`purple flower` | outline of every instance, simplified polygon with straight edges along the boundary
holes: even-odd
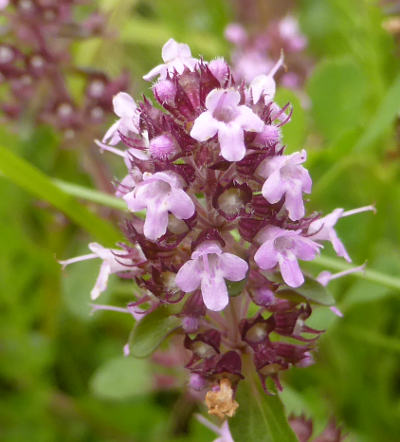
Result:
[[[133,266],[133,261],[131,257],[125,257],[120,255],[127,252],[123,250],[117,250],[105,248],[97,243],[90,243],[88,247],[93,252],[90,254],[79,256],[71,259],[60,261],[59,262],[64,268],[68,265],[73,263],[91,259],[100,258],[103,262],[101,265],[99,274],[94,287],[91,292],[91,297],[93,300],[99,297],[100,294],[106,290],[109,276],[112,274],[127,271],[134,272],[137,268]],[[144,258],[143,257],[142,252],[137,249],[137,262]]]
[[[0,0],[0,10],[4,9],[8,6],[9,2],[9,0]]]
[[[223,253],[219,245],[214,241],[205,241],[198,246],[191,256],[191,259],[182,266],[177,273],[175,283],[185,292],[191,292],[195,290],[200,286],[204,303],[208,309],[215,311],[223,310],[227,305],[229,301],[229,296],[224,278],[230,281],[239,281],[245,278],[248,268],[248,264],[242,259],[230,253]]]
[[[262,194],[266,200],[272,204],[277,203],[285,195],[285,206],[288,211],[290,220],[297,220],[303,217],[305,213],[304,205],[302,197],[302,192],[311,193],[312,182],[308,171],[301,165],[306,159],[306,153],[303,149],[301,152],[297,152],[287,156],[283,155],[277,156],[264,160],[257,169],[257,173],[263,177],[267,178],[262,188]]]
[[[115,114],[120,117],[108,130],[104,136],[102,141],[111,145],[117,145],[121,140],[119,132],[126,136],[131,132],[138,134],[139,132],[139,112],[136,104],[133,98],[128,94],[124,92],[120,92],[113,97],[113,105]]]
[[[153,174],[147,173],[143,174],[143,181],[137,185],[134,189],[123,197],[127,204],[129,210],[134,212],[147,209],[144,227],[144,235],[151,240],[155,240],[166,234],[168,223],[168,212],[170,212],[179,219],[189,219],[195,214],[195,207],[193,202],[189,195],[187,195],[183,189],[182,179],[176,174],[168,171]]]
[[[195,121],[190,134],[192,137],[201,142],[205,141],[217,134],[221,150],[221,154],[227,161],[240,161],[245,156],[246,150],[244,139],[244,131],[262,132],[264,125],[263,121],[248,107],[244,105],[239,105],[241,97],[239,92],[235,90],[214,89],[207,95],[206,104],[207,111],[203,112]]]
[[[182,74],[186,66],[191,72],[197,64],[198,60],[192,57],[190,48],[187,44],[179,43],[171,38],[164,45],[162,49],[162,58],[165,63],[155,67],[147,74],[143,76],[143,80],[150,81],[156,76],[159,75],[159,79],[162,80],[166,79],[168,74],[173,74],[175,71]]]
[[[316,279],[321,285],[326,286],[330,283],[331,280],[337,279],[357,272],[365,272],[365,264],[363,264],[363,265],[355,267],[333,274],[331,272],[327,271],[323,271],[318,275]]]
[[[246,31],[241,24],[235,23],[230,23],[225,29],[224,34],[226,39],[232,43],[240,46],[247,42],[247,35]]]
[[[311,223],[308,229],[308,235],[314,240],[326,240],[331,242],[334,249],[338,256],[342,257],[351,263],[351,260],[342,242],[337,235],[334,227],[340,218],[349,216],[367,211],[371,211],[376,212],[375,206],[370,205],[348,211],[344,211],[344,209],[340,208],[335,209],[333,212],[321,218],[317,219]]]
[[[242,51],[238,51],[238,53],[233,55],[232,58],[234,61],[234,69],[235,79],[241,80],[245,80],[246,83],[250,83],[253,79],[260,75],[263,75],[271,69],[272,63],[269,58],[265,57],[265,55],[258,50],[254,48],[250,48]]]
[[[221,57],[220,57],[213,60],[208,63],[208,68],[216,79],[222,84],[228,79],[230,72],[229,66],[228,65],[226,61]]]
[[[282,54],[277,63],[275,64],[267,75],[264,74],[258,75],[251,81],[250,87],[253,103],[258,103],[258,102],[263,94],[265,103],[273,101],[275,94],[276,90],[276,86],[274,76],[279,69],[283,63],[283,56]]]
[[[307,40],[305,36],[300,33],[298,22],[295,18],[291,16],[287,16],[279,22],[279,30],[281,38],[285,41],[288,50],[294,52],[298,52],[303,50],[307,45]]]
[[[153,137],[149,143],[149,150],[152,157],[163,160],[167,160],[171,158],[177,152],[177,148],[176,143],[172,137],[168,134],[162,134],[154,138]]]
[[[313,260],[322,246],[308,238],[302,236],[298,230],[288,230],[273,226],[264,228],[259,234],[257,238],[262,244],[255,253],[254,260],[261,269],[268,270],[273,269],[278,263],[284,282],[291,287],[298,287],[302,285],[304,281],[304,277],[298,263],[298,259],[309,261]]]
[[[326,240],[331,242],[334,249],[338,256],[342,257],[351,263],[351,259],[346,250],[342,242],[339,238],[334,228],[337,222],[342,216],[344,212],[344,209],[338,208],[333,211],[333,212],[322,218],[317,219],[310,224],[308,231],[310,238],[317,240]]]

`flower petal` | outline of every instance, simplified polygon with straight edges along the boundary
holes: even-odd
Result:
[[[288,286],[293,287],[298,287],[302,285],[304,281],[304,277],[300,268],[297,259],[293,254],[291,257],[283,257],[281,254],[279,258],[279,263],[280,269],[283,279]]]
[[[159,238],[165,234],[167,230],[168,222],[168,211],[164,209],[164,207],[157,206],[154,204],[149,204],[147,208],[146,217],[143,230],[145,237],[151,240],[155,240]]]
[[[293,221],[301,219],[304,216],[305,212],[303,200],[301,187],[297,185],[292,184],[292,186],[286,186],[285,205],[288,211],[289,217]]]
[[[271,240],[263,243],[259,248],[255,254],[254,259],[258,266],[262,269],[268,270],[274,267],[278,262],[278,254],[275,249],[273,245],[273,241]]]
[[[155,76],[160,75],[167,69],[165,65],[163,64],[159,64],[148,72],[147,74],[142,77],[145,81],[151,81]]]
[[[122,199],[126,201],[129,212],[130,211],[134,212],[142,210],[146,208],[146,201],[142,199],[136,197],[136,189],[134,189],[134,190],[125,194],[122,198]]]
[[[223,273],[223,277],[231,281],[239,281],[245,278],[248,269],[248,265],[246,261],[239,257],[233,254],[229,253],[222,253],[219,257],[219,267]]]
[[[93,288],[91,292],[91,299],[95,300],[95,299],[99,297],[100,294],[106,290],[109,276],[111,272],[111,268],[108,262],[103,262],[100,268],[100,271],[94,287]]]
[[[221,150],[221,154],[226,160],[231,161],[240,161],[245,156],[246,150],[244,142],[244,134],[243,130],[239,125],[235,124],[228,124],[226,125],[220,125],[218,132],[218,138],[220,145]]]
[[[203,300],[206,306],[210,310],[217,311],[221,311],[227,306],[229,302],[229,298],[227,289],[226,284],[222,276],[217,276],[211,279],[207,274],[203,274],[201,281],[201,288]]]
[[[262,74],[255,77],[250,84],[250,88],[253,100],[253,103],[257,103],[261,97],[262,94],[264,93],[269,100],[272,100],[275,94],[276,87],[275,82],[272,76]]]
[[[162,58],[165,62],[169,62],[173,60],[179,56],[179,54],[180,44],[176,42],[173,38],[171,38],[163,45],[162,50]],[[190,48],[189,50],[189,57],[190,55]]]
[[[128,94],[124,92],[120,92],[113,97],[113,106],[115,114],[121,118],[132,117],[136,110],[137,110],[137,106],[133,98]]]
[[[191,259],[184,264],[179,270],[176,276],[175,281],[176,285],[183,291],[186,293],[191,292],[195,290],[199,287],[201,281],[200,276],[201,275],[199,263],[197,260],[193,260]]]
[[[190,134],[191,137],[199,141],[205,141],[212,137],[217,133],[218,127],[218,121],[214,119],[214,118],[209,111],[204,112],[195,120],[192,128]]]
[[[273,204],[278,202],[282,198],[285,188],[282,184],[281,176],[279,171],[276,171],[270,175],[264,183],[262,189],[262,194],[265,199],[269,202]]]
[[[295,241],[295,253],[298,258],[305,261],[310,261],[314,259],[319,250],[322,246],[308,238],[298,237]]]
[[[239,115],[236,117],[235,122],[239,124],[244,130],[248,131],[261,132],[263,129],[265,124],[258,115],[257,115],[248,107],[244,105],[238,107],[239,111]]]
[[[169,211],[173,213],[177,218],[182,219],[187,219],[193,216],[195,209],[194,203],[190,197],[186,192],[181,189],[176,189],[169,194],[168,201]]]
[[[113,146],[119,143],[120,139],[120,137],[118,133],[118,129],[120,124],[120,120],[117,120],[107,131],[103,137],[102,141],[103,143],[107,143]]]
[[[331,242],[334,249],[338,256],[343,257],[346,261],[350,262],[352,261],[344,245],[337,235],[333,228],[332,228],[330,232],[329,238]]]
[[[211,113],[218,109],[225,108],[232,108],[232,109],[237,107],[240,101],[241,97],[239,92],[235,90],[214,89],[207,95],[205,104],[207,108]]]

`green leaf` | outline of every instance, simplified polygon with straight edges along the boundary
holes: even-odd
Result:
[[[134,358],[121,356],[107,361],[104,365],[100,366],[94,374],[90,382],[91,390],[97,395],[103,398],[121,400],[130,398],[134,396],[146,394],[150,392],[152,387],[152,380],[150,374],[148,361]]]
[[[56,179],[52,179],[53,183],[59,188],[66,193],[70,195],[78,197],[78,198],[97,203],[101,205],[109,207],[123,211],[128,211],[126,202],[120,198],[115,197],[106,193],[85,187],[74,183],[70,183],[62,180]]]
[[[266,394],[262,389],[261,384],[256,380],[246,376],[246,380],[240,382],[236,397],[239,407],[235,415],[229,422],[230,429],[235,442],[294,442],[298,440],[289,425],[285,414],[283,405],[278,395],[271,396]]]
[[[35,196],[48,202],[68,216],[73,221],[84,229],[94,237],[105,245],[112,245],[122,238],[115,228],[109,223],[91,212],[72,197],[57,187],[46,175],[23,159],[19,157],[4,147],[0,147],[0,172],[10,180]]]
[[[285,297],[288,296],[290,297],[293,293],[297,294],[310,301],[319,304],[329,306],[335,304],[335,300],[331,294],[326,287],[322,286],[319,282],[309,277],[305,277],[305,281],[302,286],[295,288],[290,287],[285,285],[276,292],[281,296]]]
[[[360,341],[364,344],[368,344],[370,345],[379,347],[386,350],[400,353],[400,339],[396,337],[388,336],[380,333],[374,330],[370,330],[365,328],[345,325],[347,326],[342,327],[340,331],[341,332],[354,339]]]
[[[167,336],[173,331],[179,327],[181,323],[180,319],[173,315],[173,311],[170,307],[162,306],[147,315],[137,323],[133,330],[129,340],[130,351],[133,356],[139,358],[143,358],[147,357],[153,353]]]
[[[400,75],[398,75],[391,86],[386,93],[366,129],[364,133],[354,147],[355,152],[370,150],[379,137],[390,127],[400,111]]]
[[[340,135],[346,130],[353,128],[357,123],[362,115],[367,92],[367,80],[364,72],[354,61],[347,59],[333,60],[323,62],[317,66],[308,84],[308,90],[312,103],[312,114],[318,128],[329,140]]]

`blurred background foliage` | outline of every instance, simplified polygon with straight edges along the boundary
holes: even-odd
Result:
[[[159,62],[161,46],[170,36],[190,44],[194,55],[203,54],[206,59],[219,55],[229,56],[229,46],[222,37],[225,26],[232,21],[240,21],[250,28],[262,29],[270,17],[294,11],[309,42],[308,54],[315,65],[305,87],[305,94],[279,89],[277,103],[293,102],[293,121],[283,129],[289,152],[305,147],[309,154],[308,164],[314,181],[314,190],[308,208],[328,212],[337,207],[350,208],[376,203],[378,214],[354,216],[340,221],[338,230],[356,264],[367,261],[369,268],[400,277],[400,146],[399,142],[400,78],[399,42],[384,30],[385,10],[399,2],[380,4],[372,0],[303,0],[283,2],[211,0],[105,0],[94,2],[107,16],[108,37],[75,42],[72,49],[77,65],[96,67],[116,76],[126,67],[132,76],[131,94],[136,98],[149,93],[149,85],[141,80],[142,75]],[[147,363],[122,358],[122,348],[132,327],[131,316],[109,312],[90,315],[89,292],[96,276],[97,262],[87,262],[62,273],[56,260],[82,253],[91,237],[49,205],[34,198],[4,177],[0,177],[0,441],[207,441],[216,437],[194,419],[178,421],[182,416],[182,399],[175,390],[154,391],[151,380],[155,369]],[[294,369],[286,376],[283,397],[288,412],[312,417],[317,432],[333,415],[348,434],[349,441],[399,441],[400,430],[400,291],[354,276],[331,284],[344,318],[337,318],[328,310],[315,311],[311,325],[327,329],[320,342],[315,365],[306,369]],[[94,188],[94,184],[84,165],[85,152],[73,147],[60,149],[60,136],[47,126],[37,127],[21,120],[14,128],[4,123],[0,128],[0,144],[20,155],[48,175]],[[106,295],[116,303],[125,301],[130,290],[123,284],[114,280]],[[116,216],[109,210],[89,203],[90,208],[105,216]],[[71,87],[78,98],[81,92],[79,83],[71,79]],[[107,157],[118,177],[118,163]],[[309,267],[316,275],[322,267]],[[330,257],[331,249],[323,252]]]

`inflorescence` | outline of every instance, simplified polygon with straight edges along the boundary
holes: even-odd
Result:
[[[118,93],[112,102],[119,118],[98,143],[101,149],[122,156],[128,170],[127,175],[117,184],[116,195],[124,200],[131,213],[122,226],[127,240],[116,249],[107,249],[96,243],[89,244],[91,254],[63,261],[64,265],[87,259],[98,258],[102,261],[100,273],[91,294],[94,300],[106,289],[109,275],[114,274],[135,281],[142,293],[124,309],[108,306],[94,306],[130,312],[139,322],[161,306],[174,305],[173,314],[180,322],[174,333],[185,350],[185,365],[189,373],[188,388],[202,393],[211,414],[221,417],[232,416],[237,408],[235,393],[239,382],[249,374],[248,366],[257,374],[266,392],[270,392],[268,377],[281,389],[279,374],[293,366],[305,367],[313,363],[312,352],[322,331],[305,325],[312,312],[313,302],[301,288],[314,284],[322,289],[332,279],[350,272],[333,275],[325,271],[315,280],[302,271],[299,262],[315,260],[326,242],[330,242],[338,255],[350,262],[350,257],[335,231],[335,225],[340,218],[375,208],[370,206],[348,211],[337,209],[327,216],[316,213],[307,214],[303,197],[312,191],[312,181],[305,166],[306,150],[286,155],[281,135],[281,127],[290,122],[292,110],[289,104],[282,107],[274,102],[275,86],[274,75],[283,65],[282,56],[269,72],[258,76],[248,84],[234,76],[229,65],[221,57],[209,62],[192,57],[189,47],[170,39],[162,49],[163,63],[151,70],[144,78],[151,82],[156,104],[145,97],[139,105],[126,93]],[[120,143],[126,146],[123,150],[114,146]]]

